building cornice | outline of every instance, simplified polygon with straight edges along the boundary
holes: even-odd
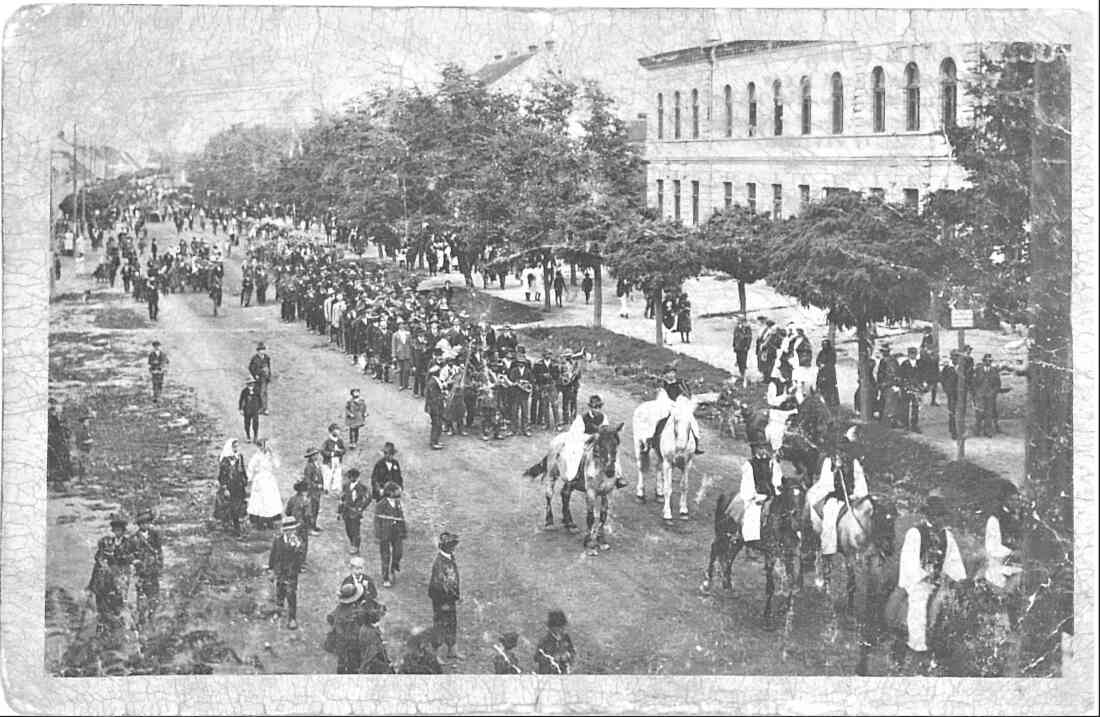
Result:
[[[747,55],[758,55],[796,47],[804,47],[814,45],[830,44],[830,41],[808,40],[740,40],[710,45],[705,45],[680,49],[639,58],[638,63],[647,70],[665,69],[670,67],[683,66]]]

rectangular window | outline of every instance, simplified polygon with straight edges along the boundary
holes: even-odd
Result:
[[[676,220],[680,220],[681,216],[681,180],[674,180],[673,183],[674,202],[673,211],[673,218]]]
[[[782,184],[772,184],[772,218],[776,220],[781,219],[783,207],[782,192]]]
[[[746,189],[747,203],[749,208],[752,212],[756,211],[756,183],[746,183]]]
[[[656,183],[657,187],[657,212],[659,217],[663,218],[664,214],[664,180],[658,179]]]
[[[885,200],[885,192],[883,188],[876,187],[872,187],[870,190],[871,195],[876,198],[880,200]]]
[[[904,194],[904,201],[907,206],[915,210],[918,209],[919,201],[919,193],[917,189],[911,188],[907,188],[903,190]]]
[[[733,182],[723,182],[724,200],[724,207],[729,208],[733,203]]]
[[[810,186],[804,184],[799,186],[800,207],[804,209],[810,202]]]
[[[826,187],[825,190],[825,195],[826,199],[843,195],[849,191],[847,187]]]
[[[692,225],[698,225],[699,219],[699,195],[700,185],[699,181],[691,181],[691,197],[692,207],[691,205],[692,221]]]

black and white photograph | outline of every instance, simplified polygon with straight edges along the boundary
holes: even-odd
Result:
[[[70,5],[27,5],[8,14],[3,43],[3,657],[8,704],[18,713],[275,713],[898,713],[1096,713],[1095,9],[1040,10],[340,6]]]

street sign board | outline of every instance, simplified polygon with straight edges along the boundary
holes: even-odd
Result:
[[[951,325],[952,329],[965,329],[974,327],[974,310],[951,309]]]

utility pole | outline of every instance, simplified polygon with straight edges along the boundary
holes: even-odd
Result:
[[[72,201],[71,210],[72,214],[71,219],[72,230],[74,241],[77,234],[77,160],[76,156],[78,147],[77,140],[77,126],[74,121],[73,128],[73,141],[71,157]]]

